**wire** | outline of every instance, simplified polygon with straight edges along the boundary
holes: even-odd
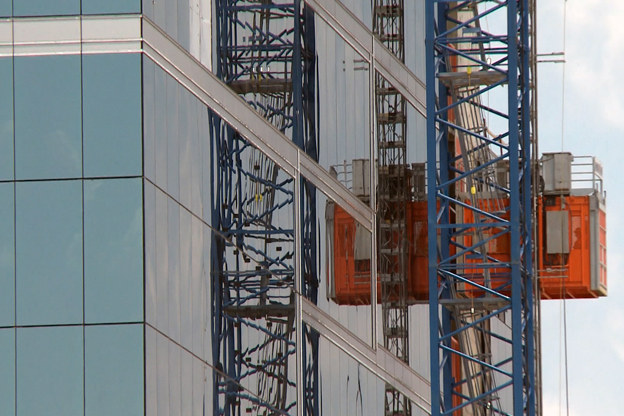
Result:
[[[564,341],[564,346],[565,378],[565,387],[566,409],[566,415],[569,416],[569,395],[568,362],[567,324],[566,298],[564,293],[563,304],[563,319]],[[563,285],[565,293],[565,279]]]
[[[566,292],[565,285],[565,277],[562,280],[562,290],[563,294],[562,299],[563,338],[564,356],[565,388],[565,403],[566,415],[569,416],[569,393],[568,358],[567,321]],[[566,70],[566,63],[567,59],[564,59],[562,71],[562,87],[561,85],[562,95],[561,124],[561,152],[565,151],[564,150],[565,124],[565,104]],[[563,50],[564,58],[566,55],[567,19],[567,0],[563,0]],[[560,405],[561,403],[561,363],[559,372],[560,378]],[[562,232],[563,230],[563,223],[562,225]],[[561,350],[561,343],[560,345],[560,352]],[[559,197],[563,199],[563,196]]]
[[[565,96],[566,74],[566,58],[563,62],[562,77],[562,95],[561,134],[561,151],[563,152],[564,148],[565,116]],[[565,58],[566,50],[566,36],[567,14],[567,0],[563,0],[564,4],[563,17],[563,55]]]

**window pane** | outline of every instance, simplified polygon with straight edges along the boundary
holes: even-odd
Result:
[[[91,326],[85,327],[85,416],[105,416],[112,415],[139,416],[144,414],[143,408],[144,398],[144,378],[143,363],[144,359],[143,338],[143,324],[131,325]]]
[[[74,178],[82,176],[81,123],[81,101],[80,56],[39,56],[15,58],[15,127],[16,149],[16,175],[18,179]],[[47,2],[51,0],[41,0]]]
[[[16,188],[16,249],[17,321],[18,325],[77,323],[81,323],[83,315],[82,301],[83,287],[82,258],[82,190],[81,181],[60,181],[58,182],[37,182],[17,183]]]
[[[15,329],[0,329],[0,414],[5,415],[15,415]]]
[[[0,0],[0,16],[3,17],[11,17],[12,15],[12,0]]]
[[[86,177],[119,176],[141,175],[142,163],[141,156],[142,136],[141,97],[141,67],[140,54],[103,54],[99,55],[84,55],[83,60],[84,138],[84,171]]]
[[[141,0],[82,0],[82,14],[106,14],[129,13],[141,13]]]
[[[2,183],[0,186],[0,326],[13,326],[15,323],[15,299],[14,236],[14,183]]]
[[[20,415],[37,416],[83,416],[83,327],[55,327],[17,328],[17,406]]]
[[[89,180],[84,182],[85,294],[85,319],[87,323],[130,322],[143,320],[143,230],[142,183],[140,178],[130,179]]]
[[[14,0],[14,16],[43,16],[66,15],[76,15],[80,14],[80,0]]]
[[[156,67],[153,61],[145,55],[143,59],[143,115],[144,119],[143,123],[144,127],[143,137],[144,155],[144,176],[155,182],[155,105],[155,75]]]
[[[0,180],[10,180],[14,178],[14,155],[13,114],[13,62],[12,58],[2,58],[0,61]],[[2,2],[0,2],[0,16],[4,7]]]

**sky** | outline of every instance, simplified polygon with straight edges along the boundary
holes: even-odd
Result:
[[[577,415],[623,416],[621,401],[624,391],[624,286],[619,275],[623,260],[624,246],[624,219],[618,218],[624,207],[624,195],[619,168],[624,150],[624,83],[619,81],[624,62],[624,1],[617,0],[537,0],[538,54],[565,51],[566,64],[541,63],[538,68],[539,121],[540,152],[565,150],[574,154],[596,156],[603,162],[607,195],[608,297],[595,300],[567,300],[566,305],[569,395],[569,414],[566,410],[563,322],[563,305],[561,301],[542,301],[542,356],[544,416]]]

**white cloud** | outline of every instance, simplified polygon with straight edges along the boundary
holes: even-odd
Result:
[[[565,396],[557,397],[550,395],[545,395],[544,398],[543,416],[567,416],[565,404]],[[576,412],[572,407],[570,410],[569,416],[580,416],[581,414]]]
[[[624,55],[618,52],[624,49],[624,26],[621,21],[624,14],[624,3],[618,0],[585,0],[568,2],[567,41],[567,65],[566,69],[570,88],[578,93],[581,98],[585,100],[585,104],[588,109],[593,109],[592,114],[602,115],[602,120],[607,122],[614,126],[620,126],[624,115],[624,103],[621,98],[624,91],[624,85],[620,81],[619,73],[624,64]]]
[[[567,302],[569,392],[571,415],[589,415],[618,416],[622,414],[618,401],[621,395],[621,376],[624,372],[624,306],[624,284],[619,280],[624,263],[624,221],[618,214],[624,210],[624,194],[618,190],[622,181],[619,170],[624,143],[624,84],[618,78],[624,63],[624,2],[620,0],[567,0],[567,13],[565,119],[565,149],[576,154],[590,154],[599,157],[604,163],[607,197],[607,235],[609,295],[606,299]],[[566,415],[565,406],[561,407],[559,400],[564,391],[560,381],[564,379],[563,350],[560,345],[561,320],[559,304],[545,302],[542,308],[543,361],[545,416]],[[562,65],[542,64],[540,68],[540,149],[561,149],[561,107]],[[539,6],[539,49],[541,53],[559,51],[562,47],[563,0],[544,0]]]

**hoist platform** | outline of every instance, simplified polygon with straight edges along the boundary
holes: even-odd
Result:
[[[571,156],[564,158],[557,156],[557,167],[551,166],[556,159],[547,153],[543,159],[544,183],[537,200],[537,249],[535,254],[539,273],[541,299],[595,298],[607,296],[606,249],[606,206],[601,177],[597,178],[602,168],[594,158],[587,164],[581,156],[575,167],[591,166],[591,171],[572,171]],[[464,258],[461,262],[467,269],[460,271],[465,278],[510,297],[511,290],[508,286],[509,267],[495,267],[496,263],[509,264],[511,245],[510,235],[491,225],[497,221],[510,221],[509,200],[501,197],[463,201],[468,206],[476,206],[481,212],[479,222],[475,218],[474,210],[465,207],[456,213],[456,234],[451,255],[459,254]],[[329,202],[326,208],[327,237],[331,242],[328,269],[330,298],[340,305],[365,305],[371,303],[371,265],[370,234],[339,206]],[[428,280],[427,205],[425,201],[409,201],[407,205],[407,236],[409,249],[407,296],[409,304],[428,302],[429,289]],[[458,298],[474,299],[487,297],[485,290],[477,289],[472,285],[459,283],[455,289]],[[482,233],[461,234],[461,223],[489,223]],[[381,302],[380,296],[382,279],[390,277],[378,274],[377,286],[377,303]],[[463,247],[475,246],[481,241],[482,251],[461,251]],[[572,188],[574,183],[592,183],[586,188]],[[564,160],[563,169],[558,165]]]

